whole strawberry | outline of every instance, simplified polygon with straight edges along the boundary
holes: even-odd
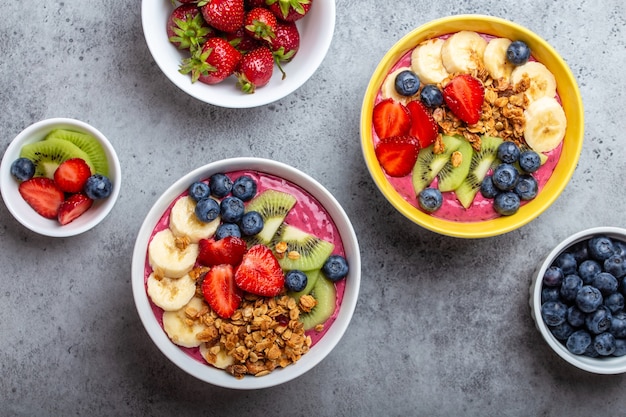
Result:
[[[287,22],[283,23],[279,22],[276,29],[274,38],[269,42],[269,46],[274,56],[275,61],[282,74],[282,78],[284,79],[286,75],[284,70],[282,68],[281,63],[291,61],[298,51],[300,44],[300,37],[298,29],[295,23],[291,22]]]
[[[274,38],[277,27],[277,20],[275,15],[267,9],[262,7],[256,7],[246,14],[244,22],[244,27],[247,34],[253,38],[262,41],[270,41]]]
[[[235,32],[224,34],[224,38],[239,51],[243,54],[253,50],[260,46],[261,46],[261,42],[253,38],[247,34],[245,29],[246,28],[242,27]]]
[[[168,19],[166,28],[169,41],[180,49],[188,50],[193,48],[197,49],[203,44],[209,36],[213,34],[213,30],[204,20],[199,10],[195,4],[182,4],[173,11]]]
[[[217,84],[233,74],[235,69],[241,60],[241,53],[226,40],[218,37],[214,37],[207,40],[201,49],[197,50],[192,56],[183,60],[179,70],[183,74],[191,74],[192,82],[199,81],[206,84]]]
[[[274,59],[272,53],[269,48],[265,46],[261,46],[248,53],[242,57],[237,71],[238,85],[244,93],[254,93],[255,89],[266,85],[270,80],[273,73],[274,63]]]
[[[278,19],[289,22],[294,22],[304,17],[309,11],[312,4],[313,0],[266,0],[269,9],[276,15]]]
[[[202,0],[197,3],[206,22],[214,28],[227,33],[231,33],[237,31],[244,23],[245,12],[244,5],[244,0]]]

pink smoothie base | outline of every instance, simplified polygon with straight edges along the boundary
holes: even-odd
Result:
[[[470,207],[466,209],[461,205],[453,192],[444,192],[443,197],[443,203],[441,208],[435,212],[429,215],[449,221],[462,222],[478,222],[492,219],[500,216],[493,208],[493,200],[484,198],[479,191]],[[562,143],[553,150],[544,154],[548,158],[541,168],[532,174],[538,183],[538,191],[541,191],[550,178],[560,158],[562,147]],[[385,174],[387,179],[401,197],[413,206],[420,210],[411,175],[403,177],[392,177]],[[402,67],[411,67],[411,49],[388,71],[391,73]],[[375,148],[380,140],[372,125],[372,135]],[[380,91],[376,98],[374,106],[383,99]],[[431,186],[435,187],[438,183],[436,177]],[[487,35],[481,35],[488,40],[494,37]],[[443,39],[450,37],[446,34]],[[522,206],[528,202],[522,202]]]
[[[247,175],[253,178],[257,184],[257,195],[268,188],[289,193],[296,197],[297,202],[286,217],[285,222],[308,232],[335,245],[334,253],[345,257],[345,253],[341,238],[336,226],[328,213],[320,203],[307,192],[297,185],[278,177],[268,174],[252,171],[235,171],[226,173],[233,181],[241,175]],[[345,280],[340,280],[334,284],[337,292],[335,312],[325,323],[322,331],[309,330],[306,334],[311,337],[313,347],[331,327],[339,312],[345,289]],[[171,209],[178,199],[187,195],[187,190],[171,203],[154,228],[150,240],[156,233],[169,227],[169,217]],[[198,361],[207,364],[197,348],[187,348],[178,346],[179,348]],[[150,301],[150,305],[159,325],[163,327],[162,319],[163,310]],[[144,273],[144,284],[147,293],[147,280],[152,271],[147,254],[146,255]]]

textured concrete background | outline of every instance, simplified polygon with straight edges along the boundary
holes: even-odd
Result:
[[[626,14],[621,0],[556,2],[547,0],[425,1],[338,0],[335,36],[328,55],[317,73],[297,92],[273,104],[250,110],[230,110],[207,105],[185,95],[164,77],[152,59],[143,37],[139,1],[112,0],[104,2],[23,0],[3,3],[0,52],[1,151],[26,125],[49,117],[73,117],[90,123],[109,137],[120,156],[125,179],[117,206],[102,224],[81,236],[65,239],[45,238],[25,230],[0,203],[0,370],[0,416],[38,416],[51,415],[132,416],[265,415],[332,416],[377,415],[480,416],[555,415],[624,414],[624,376],[594,376],[569,366],[549,350],[534,327],[527,302],[531,274],[542,257],[563,238],[585,228],[602,225],[626,226],[624,202],[626,84],[624,80]],[[158,196],[174,181],[192,169],[213,160],[237,156],[263,156],[291,164],[316,178],[336,196],[352,219],[361,244],[363,263],[362,290],[352,324],[335,350],[307,375],[282,386],[256,392],[229,391],[203,383],[177,369],[151,344],[139,320],[132,299],[130,281],[131,252],[141,221]],[[531,224],[503,236],[475,241],[441,237],[411,223],[388,205],[369,177],[358,146],[360,107],[365,88],[378,60],[403,34],[432,19],[459,13],[490,14],[516,21],[548,40],[569,64],[580,85],[586,113],[585,145],[573,180],[553,206]]]

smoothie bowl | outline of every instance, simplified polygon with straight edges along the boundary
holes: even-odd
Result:
[[[385,197],[395,208],[412,221],[436,233],[465,238],[479,238],[499,235],[516,229],[535,219],[556,200],[573,174],[582,148],[584,124],[582,100],[575,80],[566,63],[546,41],[524,27],[496,17],[476,15],[459,15],[432,21],[407,34],[386,53],[373,74],[363,100],[360,126],[362,151],[372,178]]]
[[[208,383],[234,389],[258,389],[277,385],[302,375],[324,359],[337,344],[348,327],[356,304],[360,283],[360,256],[358,244],[352,225],[340,205],[324,187],[307,175],[285,164],[259,158],[235,158],[214,162],[194,170],[173,184],[158,200],[148,214],[138,234],[132,260],[132,288],[139,315],[150,337],[165,356],[186,372]]]

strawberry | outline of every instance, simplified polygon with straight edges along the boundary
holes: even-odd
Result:
[[[309,11],[313,0],[267,0],[266,3],[271,11],[281,20],[290,22],[294,22],[304,17]]]
[[[411,116],[411,126],[409,130],[409,135],[417,138],[420,145],[420,149],[427,147],[435,141],[438,135],[439,127],[428,108],[419,100],[415,100],[408,103],[406,106]]]
[[[266,5],[265,0],[244,0],[245,10],[250,10],[257,7],[266,7]]]
[[[52,179],[41,177],[34,177],[19,184],[18,190],[23,199],[39,214],[48,219],[56,219],[57,217],[59,208],[65,198],[64,192],[60,189]]]
[[[190,57],[183,60],[179,70],[183,74],[191,73],[192,82],[200,81],[206,84],[216,84],[222,81],[232,74],[239,63],[241,59],[241,53],[236,49],[226,40],[218,37],[214,37],[207,40],[203,46]]]
[[[231,264],[213,266],[205,276],[201,285],[202,294],[209,305],[221,318],[230,318],[239,306],[243,295],[241,289],[235,284],[233,268]]]
[[[382,139],[389,137],[407,135],[411,125],[411,118],[408,109],[402,104],[391,99],[385,99],[378,103],[373,110],[373,121],[374,129],[379,138]]]
[[[269,41],[269,46],[274,56],[274,59],[282,75],[283,80],[286,75],[281,66],[281,62],[287,62],[291,61],[299,49],[300,43],[300,37],[298,29],[295,23],[288,22],[284,23],[279,22],[275,31],[275,37]]]
[[[484,88],[480,80],[468,74],[461,74],[454,77],[443,89],[443,95],[444,101],[449,108],[456,117],[468,124],[476,124],[480,119],[484,97]]]
[[[376,145],[375,152],[377,158],[384,170],[390,177],[402,177],[410,174],[417,160],[419,149],[419,142],[415,137],[409,136],[396,136],[383,139]]]
[[[242,27],[235,32],[224,34],[224,38],[242,54],[244,54],[255,49],[261,45],[260,41],[257,40],[248,35],[244,27]]]
[[[200,0],[198,5],[205,20],[209,25],[218,30],[229,33],[237,31],[243,25],[245,15],[244,0]]]
[[[76,193],[82,191],[88,179],[92,174],[89,166],[83,159],[77,158],[71,158],[61,163],[54,172],[54,181],[61,190],[68,193]]]
[[[270,80],[273,73],[274,63],[274,59],[272,53],[269,48],[265,46],[261,46],[251,51],[243,56],[237,70],[238,85],[244,93],[254,93],[255,89],[266,85]]]
[[[253,294],[270,297],[276,296],[283,290],[285,277],[278,261],[271,250],[266,245],[258,244],[251,247],[244,255],[242,261],[235,271],[235,283],[243,290]]]
[[[215,33],[212,29],[204,20],[198,8],[195,4],[183,4],[173,10],[168,20],[166,28],[169,41],[180,49],[196,49],[203,45],[207,38]]]
[[[93,200],[82,193],[71,194],[65,201],[64,200],[61,204],[58,211],[57,218],[60,224],[65,225],[71,222],[80,216],[92,206]]]
[[[201,239],[199,242],[199,253],[197,259],[200,264],[207,266],[213,266],[223,264],[227,264],[235,266],[240,262],[247,248],[245,241],[239,237],[232,236],[228,236],[219,240],[212,239]]]
[[[262,7],[256,7],[246,14],[244,22],[244,27],[247,33],[253,38],[259,40],[270,41],[276,36],[275,34],[277,27],[277,21],[275,15],[267,9]]]

